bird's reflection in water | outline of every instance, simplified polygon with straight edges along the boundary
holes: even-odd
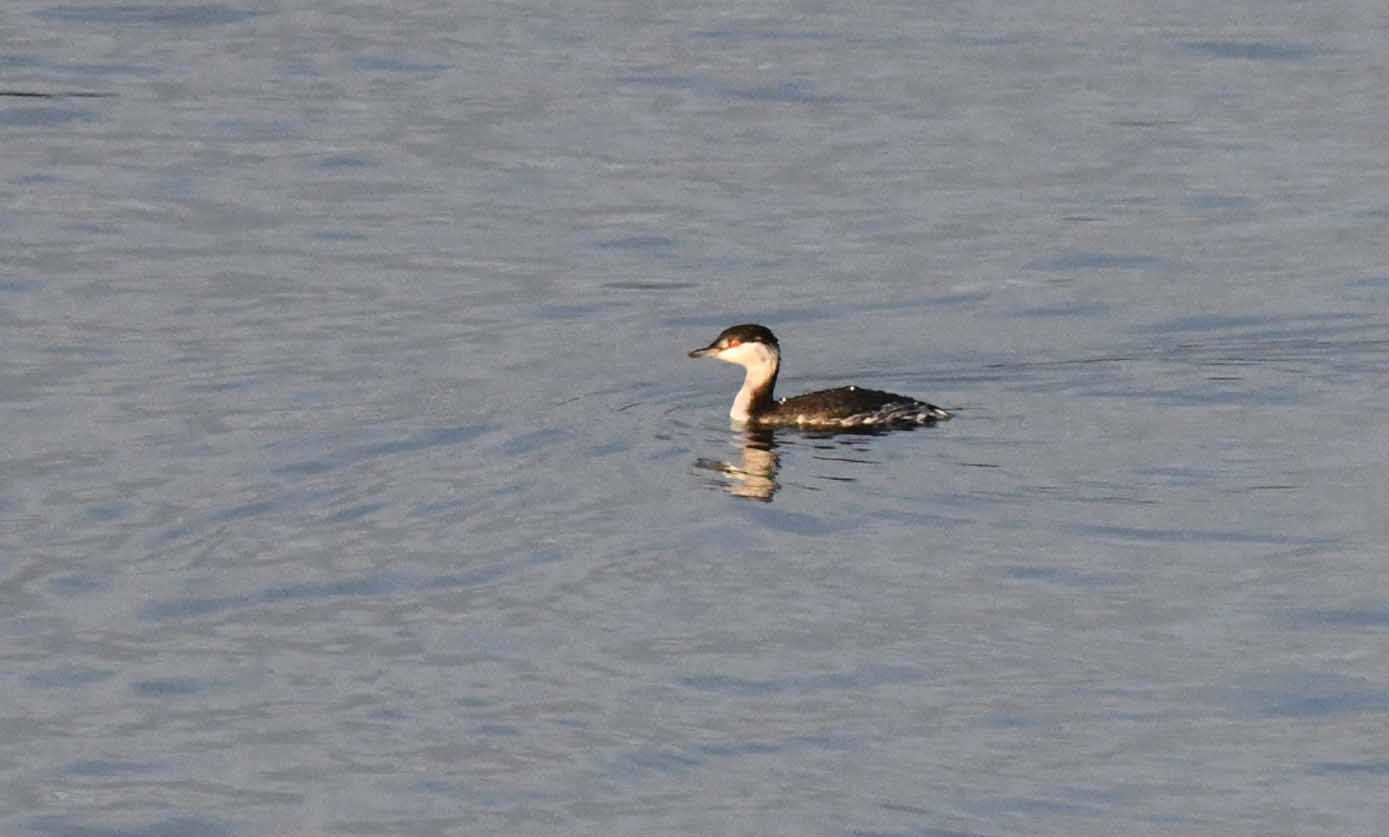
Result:
[[[736,496],[769,503],[780,486],[776,479],[779,466],[779,459],[774,431],[767,429],[750,429],[742,431],[734,437],[742,450],[738,464],[703,458],[696,461],[696,467],[717,472],[723,475],[727,492]]]
[[[830,431],[761,428],[737,430],[730,440],[739,447],[740,453],[737,463],[702,457],[694,463],[696,468],[716,472],[723,478],[720,486],[731,495],[770,503],[781,486],[777,476],[781,465],[777,432],[783,433],[781,447],[808,448],[807,461],[872,466],[882,464],[865,446],[869,438],[886,435],[890,431],[876,428],[837,429]],[[811,478],[844,482],[856,482],[855,476],[839,474],[814,474]]]

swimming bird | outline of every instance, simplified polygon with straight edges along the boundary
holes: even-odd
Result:
[[[710,345],[688,352],[691,358],[710,357],[746,368],[745,380],[733,403],[729,416],[735,423],[759,427],[798,427],[812,429],[864,428],[868,429],[928,425],[951,418],[951,413],[934,405],[901,395],[853,386],[840,387],[776,400],[773,393],[781,358],[778,340],[767,327],[757,324],[741,324],[725,329]]]

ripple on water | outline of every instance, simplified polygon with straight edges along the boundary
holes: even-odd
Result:
[[[1285,61],[1300,60],[1311,56],[1315,53],[1311,48],[1294,44],[1254,41],[1212,40],[1187,42],[1184,47],[1189,51],[1216,58],[1256,61]]]
[[[1118,576],[1087,573],[1064,567],[1048,567],[1032,565],[1016,565],[1005,569],[1005,577],[1017,581],[1087,589],[1106,588],[1120,586],[1128,582]]]
[[[133,691],[140,697],[161,698],[190,696],[208,690],[208,685],[202,681],[193,678],[179,677],[168,677],[166,678],[154,678],[135,682],[132,686]]]
[[[489,425],[468,425],[432,429],[385,441],[349,447],[338,451],[331,451],[321,456],[288,463],[275,468],[274,473],[285,475],[304,476],[316,476],[348,466],[383,457],[467,443],[495,429]]]
[[[220,596],[174,597],[152,603],[141,611],[141,618],[155,622],[186,620],[213,616],[227,612],[305,602],[376,598],[403,590],[434,591],[485,587],[521,572],[526,567],[558,560],[558,553],[541,551],[522,561],[495,562],[458,572],[406,580],[395,574],[380,574],[322,581],[312,581],[270,585],[253,592]],[[47,685],[65,685],[54,681]]]
[[[205,4],[150,4],[62,5],[36,12],[39,17],[73,23],[112,25],[148,25],[174,27],[194,27],[230,24],[244,21],[256,16],[258,12],[217,3]]]
[[[30,825],[35,833],[63,837],[230,837],[234,830],[228,825],[213,820],[194,817],[176,817],[152,822],[144,825],[130,826],[91,825],[84,821],[69,817],[42,817],[31,820]]]
[[[90,111],[51,107],[22,107],[14,108],[0,109],[0,127],[9,127],[42,128],[55,127],[74,122],[91,120],[96,116]]]
[[[1265,713],[1274,716],[1301,718],[1315,718],[1355,714],[1381,714],[1389,710],[1389,691],[1381,688],[1358,688],[1346,690],[1329,690],[1317,693],[1295,695],[1276,700],[1265,707]]]
[[[6,278],[0,278],[0,293],[27,293],[43,287],[43,283],[33,280]]]
[[[1371,605],[1334,608],[1323,608],[1304,610],[1297,621],[1315,626],[1339,629],[1348,628],[1381,629],[1389,629],[1389,606],[1376,603]]]
[[[1310,766],[1309,771],[1314,774],[1327,774],[1360,775],[1368,777],[1384,777],[1389,776],[1389,760],[1371,760],[1360,762],[1324,762]]]
[[[789,511],[772,506],[742,506],[739,510],[742,514],[773,530],[785,533],[811,537],[822,537],[838,532],[856,528],[858,524],[846,518],[831,520],[818,515]]]
[[[766,679],[753,679],[721,674],[693,675],[681,678],[680,683],[694,690],[728,696],[753,697],[782,693],[806,694],[821,691],[855,690],[880,686],[922,683],[928,679],[924,670],[901,666],[866,666],[854,670]]]
[[[1287,546],[1292,545],[1327,545],[1335,542],[1326,538],[1302,537],[1289,534],[1231,530],[1203,530],[1188,528],[1146,528],[1083,524],[1065,526],[1067,531],[1085,535],[1124,541],[1173,544],[1181,543],[1253,544]]]
[[[673,250],[676,244],[676,240],[670,236],[654,234],[646,235],[630,235],[608,239],[598,242],[598,248],[612,250],[637,250],[651,252],[655,251],[666,254]]]
[[[106,681],[115,676],[116,671],[101,669],[77,668],[64,668],[30,675],[27,679],[30,684],[38,688],[72,689]]]
[[[253,593],[215,597],[197,597],[175,598],[152,604],[143,609],[141,615],[145,620],[158,621],[197,618],[231,610],[290,602],[327,600],[378,596],[398,588],[399,583],[393,576],[380,575],[335,580],[326,582],[307,582],[271,585]]]
[[[1223,700],[1255,715],[1280,718],[1319,719],[1353,716],[1379,715],[1389,711],[1389,688],[1366,677],[1319,670],[1292,670],[1283,672],[1245,676],[1222,696]]]
[[[379,72],[422,73],[439,73],[450,69],[449,65],[443,64],[409,62],[397,57],[389,56],[366,56],[352,59],[353,70]]]
[[[68,775],[73,776],[95,778],[110,778],[146,772],[156,769],[154,765],[126,760],[106,759],[89,759],[71,763],[62,771]]]
[[[1146,269],[1160,266],[1163,261],[1155,257],[1139,254],[1130,254],[1084,251],[1073,251],[1039,263],[1037,267],[1045,270],[1068,271],[1122,270]]]

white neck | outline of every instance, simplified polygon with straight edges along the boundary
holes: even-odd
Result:
[[[779,353],[776,347],[754,342],[723,351],[718,357],[726,362],[739,364],[746,368],[745,380],[733,403],[729,415],[734,422],[745,422],[750,419],[754,408],[764,408],[771,402],[773,390],[779,369]]]

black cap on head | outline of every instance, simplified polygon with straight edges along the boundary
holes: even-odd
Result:
[[[759,342],[774,345],[778,345],[777,339],[770,329],[759,324],[741,324],[725,329],[719,336],[718,341],[737,339],[742,342]]]
[[[771,330],[759,324],[741,324],[726,328],[709,346],[689,352],[689,357],[702,357],[715,354],[731,345],[756,342],[766,344],[775,347],[779,345],[777,339]]]

